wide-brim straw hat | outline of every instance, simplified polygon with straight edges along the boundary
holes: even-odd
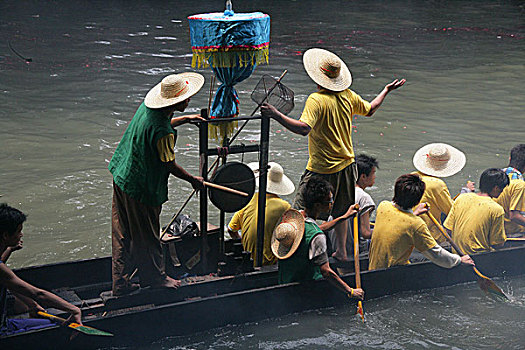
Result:
[[[331,91],[339,92],[349,88],[352,82],[352,76],[347,66],[338,56],[331,52],[320,48],[313,48],[306,51],[303,56],[303,62],[305,70],[312,80],[320,86]]]
[[[416,169],[422,173],[437,177],[446,177],[451,176],[459,172],[466,165],[466,157],[464,153],[450,145],[443,143],[433,143],[424,146],[417,151],[416,152],[413,158],[413,163]]]
[[[147,94],[144,101],[146,107],[153,109],[158,109],[174,105],[187,99],[196,94],[200,90],[203,85],[205,80],[203,76],[200,74],[192,72],[185,72],[187,73],[174,74],[164,77],[161,82],[154,86]]]
[[[288,209],[283,215],[280,222],[276,227],[273,232],[271,240],[271,250],[278,259],[286,259],[293,255],[299,246],[304,235],[305,224],[305,220],[302,214],[298,211],[294,209]]]
[[[268,162],[267,185],[266,189],[267,193],[272,193],[278,195],[289,195],[295,191],[295,186],[291,180],[284,174],[284,171],[281,165],[275,162]],[[259,162],[252,162],[247,164],[255,175],[256,181],[256,185],[259,186]]]

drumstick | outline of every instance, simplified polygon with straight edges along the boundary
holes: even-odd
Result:
[[[204,185],[228,192],[235,194],[240,195],[244,197],[248,197],[249,196],[248,193],[236,190],[225,186],[219,185],[212,183],[204,181],[203,180]]]

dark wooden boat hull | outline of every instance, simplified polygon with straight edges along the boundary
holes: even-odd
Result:
[[[62,327],[54,327],[0,338],[1,349],[40,349],[75,348],[84,349],[125,345],[150,342],[165,336],[180,336],[227,325],[251,322],[302,311],[342,305],[349,302],[348,298],[323,280],[300,284],[276,285],[276,272],[255,272],[244,276],[225,278],[215,281],[199,283],[170,293],[175,302],[167,302],[169,295],[141,293],[137,296],[129,296],[130,300],[134,299],[143,300],[135,305],[129,303],[121,308],[116,304],[103,318],[98,310],[93,318],[84,312],[86,325],[112,332],[116,336],[109,338],[80,335],[72,340],[68,339],[72,331]],[[475,276],[471,268],[462,266],[448,270],[427,262],[363,272],[361,277],[367,300],[401,292],[437,288],[475,281]],[[106,274],[92,269],[91,265],[101,268],[109,263],[104,259],[96,259],[82,262],[61,264],[20,270],[19,274],[28,280],[45,276],[48,288],[57,288],[57,282],[51,279],[53,269],[62,270],[70,280],[70,287],[76,283],[79,287],[87,277],[82,271],[90,269],[94,273],[89,279],[90,283],[107,283]],[[515,276],[525,274],[525,245],[474,256],[480,271],[491,277]],[[153,303],[153,294],[163,300],[162,305],[142,305],[146,299]],[[76,265],[76,272],[81,275],[82,281],[70,276],[66,271]],[[354,274],[343,276],[349,284],[354,285]],[[186,300],[192,293],[201,296]]]

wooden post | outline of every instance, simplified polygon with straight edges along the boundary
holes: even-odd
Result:
[[[203,274],[207,273],[208,269],[207,262],[207,254],[206,254],[208,245],[207,240],[208,214],[207,216],[207,186],[205,186],[199,191],[200,209],[200,230],[202,242],[200,254],[201,256],[201,269]],[[208,123],[199,123],[199,150],[200,164],[199,169],[200,175],[206,182],[208,179],[207,177],[208,173],[208,157],[207,153],[208,149]],[[201,109],[201,117],[208,119],[208,109]]]
[[[257,237],[257,247],[256,266],[261,267],[263,260],[264,237],[265,219],[265,213],[266,193],[268,165],[269,138],[270,126],[270,118],[261,117],[261,133],[259,167],[259,184],[258,207]]]

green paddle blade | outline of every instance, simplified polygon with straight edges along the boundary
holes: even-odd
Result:
[[[71,323],[67,325],[69,326],[67,327],[71,328],[88,335],[109,336],[113,336],[113,334],[111,333],[96,329],[88,326],[80,325],[76,323]]]
[[[492,296],[497,298],[501,300],[509,300],[505,293],[489,278],[481,273],[475,266],[473,269],[477,276],[477,281],[480,288],[484,291],[487,296]]]

